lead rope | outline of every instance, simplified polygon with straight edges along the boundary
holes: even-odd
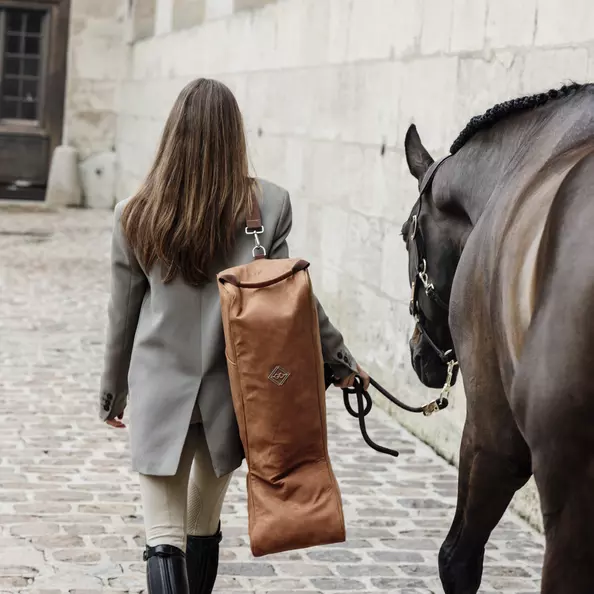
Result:
[[[375,443],[369,436],[364,418],[372,411],[373,401],[367,390],[364,389],[363,379],[356,375],[353,388],[343,388],[343,394],[344,404],[347,411],[353,417],[358,419],[361,433],[366,444],[377,452],[398,457],[400,452]],[[370,378],[370,384],[388,400],[405,411],[413,413],[421,413],[427,417],[448,407],[449,403],[449,397],[452,387],[454,369],[458,364],[456,360],[448,362],[446,381],[437,399],[423,406],[415,407],[408,405],[401,401],[390,393],[372,378]],[[350,395],[356,395],[357,410],[351,407]]]

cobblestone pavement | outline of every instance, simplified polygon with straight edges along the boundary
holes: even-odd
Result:
[[[0,212],[0,593],[81,594],[140,592],[144,586],[142,515],[135,476],[128,470],[127,434],[102,426],[95,416],[107,295],[107,259],[111,219],[110,213],[71,210],[60,213]],[[224,545],[217,592],[379,592],[404,594],[442,592],[437,576],[436,553],[452,519],[457,472],[377,409],[369,427],[377,440],[400,448],[402,455],[397,461],[373,453],[362,442],[355,422],[344,412],[338,394],[330,394],[329,411],[332,455],[343,493],[349,534],[347,544],[253,560],[248,549],[243,474],[234,479],[224,510]],[[513,515],[508,515],[488,546],[483,592],[537,593],[542,547],[541,538]]]

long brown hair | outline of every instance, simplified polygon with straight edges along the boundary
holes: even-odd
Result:
[[[238,229],[253,198],[256,181],[248,176],[248,160],[242,116],[235,98],[229,88],[220,82],[208,79],[198,79],[188,84],[180,93],[168,117],[153,166],[138,193],[130,200],[122,214],[123,230],[138,260],[148,271],[156,262],[161,265],[163,282],[169,283],[179,275],[189,284],[199,286],[213,275],[212,264],[216,256],[226,256],[233,247]]]

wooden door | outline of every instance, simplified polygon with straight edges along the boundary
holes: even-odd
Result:
[[[0,0],[0,199],[43,200],[53,149],[61,142],[63,122],[69,7],[69,0]]]

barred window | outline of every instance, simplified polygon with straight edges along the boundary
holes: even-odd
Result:
[[[0,99],[0,120],[21,120],[36,121],[40,119],[40,105],[43,86],[46,30],[47,11],[39,9],[7,9],[0,9],[0,40],[2,49]]]

